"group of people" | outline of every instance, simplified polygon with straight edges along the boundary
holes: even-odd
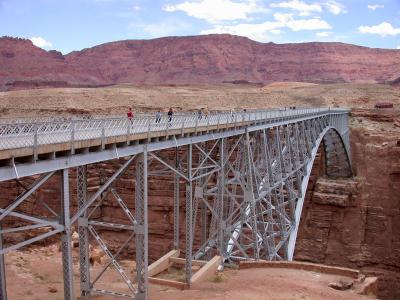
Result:
[[[204,109],[199,109],[196,114],[197,114],[198,119],[201,120],[204,118],[208,118],[208,117],[210,113],[207,107]],[[155,115],[155,121],[158,125],[161,122],[162,118],[162,114],[161,110],[158,110]],[[171,124],[173,116],[174,113],[172,108],[169,108],[168,112],[167,113],[168,123]],[[134,114],[131,107],[130,107],[127,112],[127,116],[131,123],[133,122]],[[233,119],[235,113],[233,109],[231,109],[230,112],[231,118]],[[248,111],[245,109],[243,109],[243,113],[244,112]]]
[[[206,109],[200,109],[197,111],[197,115],[199,120],[203,119],[203,117],[206,118],[208,118],[209,113],[210,113],[208,109],[209,108],[204,108]]]
[[[134,114],[131,107],[128,109],[127,116],[128,118],[132,125],[133,122]],[[161,122],[162,116],[162,114],[160,110],[156,111],[155,120],[157,124]],[[172,108],[170,108],[167,113],[168,119],[169,124],[171,124],[173,115],[173,111]]]

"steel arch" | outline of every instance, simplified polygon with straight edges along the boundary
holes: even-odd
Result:
[[[345,143],[344,139],[337,129],[333,126],[329,126],[322,132],[316,142],[316,145],[313,149],[312,158],[306,167],[307,169],[307,174],[302,181],[301,192],[302,197],[297,201],[296,208],[295,222],[296,226],[294,230],[291,234],[289,238],[288,253],[288,260],[292,261],[293,259],[298,230],[303,206],[312,169],[321,142],[325,142],[324,143],[325,150],[328,156],[330,150],[325,148],[327,148],[325,140],[328,133],[333,132],[338,138],[339,143],[338,144],[345,153],[345,159],[344,163],[348,165],[342,165],[343,177],[350,177],[352,173],[351,167],[350,152],[350,146]],[[327,168],[326,172],[328,176],[332,176],[333,172],[337,177],[337,173],[329,169],[330,165],[328,162],[328,157],[326,157]]]

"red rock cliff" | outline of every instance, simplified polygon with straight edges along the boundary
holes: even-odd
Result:
[[[148,84],[187,84],[237,82],[301,81],[310,82],[387,82],[396,80],[400,75],[400,50],[375,49],[339,43],[317,43],[287,44],[259,43],[243,37],[227,35],[207,35],[205,36],[179,37],[169,37],[150,40],[130,40],[108,43],[64,55],[55,51],[45,51],[34,46],[31,41],[4,37],[0,39],[0,88],[6,89],[35,86],[49,86],[84,85],[95,86],[121,83]]]

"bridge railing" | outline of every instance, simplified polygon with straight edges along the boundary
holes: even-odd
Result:
[[[60,120],[59,121],[17,123],[0,123],[0,150],[30,147],[35,147],[41,145],[69,142],[94,139],[103,139],[110,137],[140,134],[160,131],[167,132],[171,130],[191,128],[195,129],[207,127],[231,124],[241,124],[244,122],[248,122],[264,120],[282,120],[293,117],[319,114],[326,111],[345,111],[340,109],[318,108],[301,108],[303,109],[285,110],[264,110],[221,113],[213,113],[208,115],[190,114],[186,114],[174,115],[171,119],[165,115],[158,119],[154,116],[146,115],[139,115],[129,119],[126,117],[111,117],[105,118]]]

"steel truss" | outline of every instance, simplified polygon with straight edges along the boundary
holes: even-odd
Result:
[[[300,217],[311,169],[320,144],[324,145],[326,153],[326,172],[327,176],[344,177],[351,176],[347,113],[335,113],[284,123],[270,123],[251,130],[234,130],[234,134],[215,136],[208,133],[210,138],[201,140],[193,138],[186,145],[180,145],[175,139],[176,147],[169,150],[160,147],[149,150],[145,144],[141,153],[123,158],[120,168],[103,181],[95,192],[89,193],[87,188],[88,164],[76,167],[77,211],[71,215],[70,175],[73,171],[67,168],[40,175],[29,187],[22,185],[24,190],[13,202],[0,211],[0,279],[0,299],[7,299],[4,265],[4,254],[55,234],[61,233],[65,299],[74,299],[71,229],[74,224],[78,226],[79,240],[80,289],[82,296],[89,297],[93,294],[103,294],[138,299],[148,299],[148,222],[147,218],[148,196],[148,176],[173,175],[174,235],[173,248],[184,250],[186,283],[190,287],[192,274],[192,260],[199,259],[209,260],[216,255],[222,256],[224,264],[228,264],[242,260],[292,260]],[[37,196],[36,192],[55,174],[60,175],[62,188],[59,208],[50,207],[45,200]],[[106,197],[111,198],[123,213],[124,220],[116,223],[94,217],[94,213],[102,204]],[[115,187],[115,182],[126,172],[133,173],[135,192],[131,199],[122,199]],[[46,228],[46,232],[14,245],[3,244],[3,236],[15,232],[39,229]],[[127,231],[127,239],[115,252],[111,250],[102,234],[104,229]],[[109,291],[101,280],[106,272],[113,267],[127,287],[124,291]],[[107,260],[96,275],[90,267],[90,244],[96,244],[104,253]],[[44,207],[48,214],[39,217],[17,211],[17,207],[30,198]],[[133,243],[135,247],[136,275],[132,278],[125,265],[120,262],[120,256]],[[5,218],[23,220],[21,227],[5,227]],[[180,224],[181,204],[184,200],[185,224]],[[181,199],[180,194],[184,190],[185,198]],[[181,235],[181,226],[184,232],[184,240]]]

